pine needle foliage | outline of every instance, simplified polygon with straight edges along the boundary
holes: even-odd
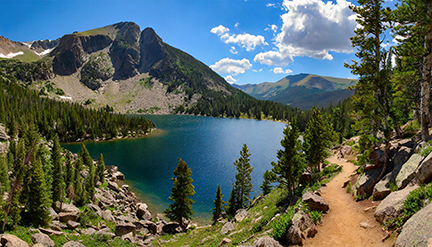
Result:
[[[215,223],[216,223],[218,219],[222,216],[224,202],[222,198],[224,197],[224,196],[221,191],[220,185],[219,184],[216,193],[216,199],[214,200],[214,204],[215,208],[213,208],[212,220],[214,224]]]
[[[53,203],[57,202],[55,201],[63,202],[65,194],[65,188],[66,186],[64,178],[63,165],[61,153],[61,149],[62,149],[60,145],[58,136],[56,135],[54,138],[53,147],[51,151],[51,156],[53,163],[53,172],[52,177],[53,175],[52,186],[52,195]]]
[[[192,207],[191,205],[195,202],[190,198],[195,194],[194,187],[192,184],[193,180],[191,177],[191,170],[183,160],[179,159],[179,163],[174,171],[173,186],[171,195],[169,199],[174,202],[164,212],[167,217],[171,220],[179,223],[184,230],[186,226],[184,221],[190,219],[193,214]]]

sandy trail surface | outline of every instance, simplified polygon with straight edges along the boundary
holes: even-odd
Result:
[[[344,159],[338,159],[335,155],[328,159],[331,163],[335,163],[343,166],[342,172],[340,173],[328,183],[326,187],[321,188],[322,197],[328,202],[330,209],[327,214],[323,214],[322,222],[317,227],[318,232],[314,238],[309,238],[304,242],[304,246],[329,246],[333,247],[340,246],[348,246],[352,247],[359,246],[392,246],[391,240],[382,241],[384,234],[382,227],[379,223],[375,221],[373,214],[379,202],[374,202],[370,200],[358,202],[355,202],[352,195],[346,191],[346,188],[342,188],[344,182],[347,181],[356,168],[351,162],[348,162]]]

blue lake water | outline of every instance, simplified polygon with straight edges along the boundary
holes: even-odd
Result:
[[[138,191],[153,212],[161,213],[171,202],[168,198],[171,194],[173,171],[177,165],[180,158],[185,161],[191,170],[196,193],[194,197],[195,202],[192,206],[195,213],[194,217],[203,220],[210,219],[217,187],[220,183],[225,202],[228,200],[235,173],[234,161],[239,158],[243,143],[246,143],[251,154],[251,164],[254,168],[252,175],[252,182],[254,186],[253,196],[258,196],[261,192],[259,187],[263,180],[262,176],[265,171],[272,168],[271,161],[276,161],[277,150],[281,148],[280,142],[283,137],[283,129],[286,124],[269,121],[262,121],[243,119],[233,119],[177,115],[155,115],[146,117],[155,123],[157,128],[162,130],[160,134],[156,134],[145,138],[91,143],[86,143],[86,147],[93,158],[97,159],[102,152],[104,156],[105,164],[118,166],[120,171],[124,173],[128,182]],[[64,147],[76,153],[81,147],[77,144],[65,144]]]

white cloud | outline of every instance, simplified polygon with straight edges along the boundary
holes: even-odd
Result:
[[[228,83],[233,84],[238,80],[234,79],[231,75],[229,75],[224,78]]]
[[[328,52],[347,53],[353,52],[349,38],[353,36],[356,27],[355,16],[349,8],[351,3],[345,0],[337,0],[336,3],[329,1],[325,3],[321,0],[284,0],[283,6],[287,12],[281,16],[283,23],[281,30],[276,37],[275,42],[277,50],[260,53],[255,56],[254,61],[264,64],[281,66],[286,65],[294,61],[294,57],[299,56],[303,56],[312,57],[318,59],[333,59],[332,55]]]
[[[229,34],[229,29],[221,25],[217,26],[219,27],[214,27],[211,31],[212,33],[217,34],[224,43],[229,44],[236,44],[243,48],[244,48],[248,51],[250,51],[254,50],[256,46],[263,45],[268,45],[267,41],[266,43],[264,37],[260,35],[253,35],[245,33],[246,34]],[[238,23],[237,22],[236,27]]]
[[[241,24],[237,22],[234,26],[236,27],[234,28],[238,28],[240,25]]]
[[[266,7],[274,7],[275,9],[276,5],[277,4],[272,3],[268,3],[267,5],[266,3]]]
[[[237,52],[235,46],[233,46],[230,48],[230,52],[233,54],[238,54],[238,50]]]
[[[234,75],[245,73],[246,70],[251,69],[252,65],[249,60],[245,58],[241,60],[237,60],[228,58],[224,58],[219,61],[214,64],[215,65],[210,65],[210,68],[214,70],[216,72],[220,74],[228,73]]]
[[[223,25],[219,25],[219,26],[212,28],[210,32],[211,32],[220,36],[221,35],[225,33],[230,31],[229,28],[224,27]]]
[[[280,67],[276,67],[276,68],[269,70],[272,71],[274,72],[272,73],[279,74],[287,74],[292,73],[292,70],[288,69],[284,70]]]
[[[260,72],[264,69],[261,68],[260,70],[251,70],[254,72]]]
[[[272,25],[268,25],[270,26],[264,30],[266,31],[270,31],[277,32],[278,28],[277,25],[273,24]]]

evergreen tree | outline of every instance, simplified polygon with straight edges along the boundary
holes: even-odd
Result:
[[[190,198],[195,194],[194,187],[192,184],[193,180],[191,177],[191,170],[183,160],[179,159],[179,162],[176,169],[174,171],[174,178],[172,178],[174,184],[171,195],[169,198],[170,200],[175,201],[164,212],[167,217],[171,220],[179,223],[182,228],[185,229],[184,220],[190,219],[193,214],[191,205],[195,202]]]
[[[235,167],[236,165],[237,172],[235,176],[236,180],[234,186],[238,188],[238,206],[241,208],[246,208],[250,200],[249,196],[252,191],[253,187],[251,181],[251,172],[253,171],[253,167],[251,167],[249,158],[251,154],[250,154],[246,144],[243,144],[243,149],[239,152],[241,157],[234,162]]]
[[[15,161],[16,149],[16,142],[13,140],[10,141],[9,149],[7,153],[7,159],[8,171],[12,171],[13,170],[13,166]]]
[[[276,178],[275,179],[275,174],[267,170],[263,175],[263,182],[261,186],[259,187],[262,189],[263,193],[263,195],[266,195],[270,193],[272,189],[273,188],[271,184]]]
[[[275,180],[288,189],[289,195],[294,195],[295,190],[297,187],[298,181],[301,175],[306,167],[306,162],[303,154],[301,149],[302,149],[301,143],[299,139],[300,133],[297,127],[297,123],[294,118],[290,125],[285,128],[283,132],[284,134],[284,139],[281,140],[281,145],[283,149],[278,150],[277,155],[278,161],[277,163],[273,162],[271,163],[273,167],[272,172],[276,175]],[[268,179],[273,176],[266,171]]]
[[[8,167],[7,163],[8,163],[6,158],[1,157],[1,154],[0,156],[0,197],[2,197],[3,193],[9,190],[10,182],[9,176],[8,173]]]
[[[50,204],[50,200],[47,193],[43,170],[42,169],[42,165],[39,159],[37,159],[33,162],[29,172],[30,176],[30,180],[29,192],[30,196],[28,198],[26,206],[27,211],[32,223],[37,226],[41,224],[43,226],[49,224],[50,218],[48,208]]]
[[[75,182],[75,166],[72,162],[72,156],[70,152],[67,152],[66,159],[66,174],[65,178],[66,184],[66,188],[69,189],[72,185],[72,188]]]
[[[310,119],[306,126],[304,137],[304,150],[306,155],[306,159],[311,167],[313,172],[315,173],[320,171],[320,165],[328,154],[327,149],[331,146],[334,135],[331,127],[328,121],[324,117],[316,106],[313,106]],[[299,135],[293,129],[294,133],[290,133],[289,141],[284,139],[285,145],[290,145],[295,148],[296,143],[295,143],[293,138]],[[292,150],[292,155],[299,164],[294,166],[293,175],[297,175],[298,170],[301,163],[301,156],[294,156],[295,152]],[[298,149],[295,151],[298,152]]]
[[[87,195],[84,188],[84,179],[81,175],[78,169],[75,169],[75,183],[73,189],[73,194],[71,199],[73,200],[75,205],[79,206],[83,206],[88,200],[87,199]]]
[[[95,191],[95,178],[96,174],[95,167],[93,163],[93,161],[89,153],[84,144],[85,143],[81,143],[81,148],[78,154],[84,165],[88,170],[88,174],[84,182],[85,194],[86,194],[84,197],[86,202],[92,201]]]
[[[237,211],[237,210],[242,208],[242,206],[240,203],[240,187],[235,183],[233,183],[231,192],[230,193],[230,197],[228,201],[227,209],[226,210],[227,214],[231,217],[234,217]]]
[[[101,153],[98,161],[97,172],[97,179],[102,183],[104,183],[104,177],[105,165],[103,157],[103,154]]]
[[[221,191],[220,185],[219,184],[216,193],[216,198],[214,201],[215,208],[213,208],[213,215],[212,217],[213,223],[216,223],[217,221],[221,216],[222,215],[224,202],[222,198],[224,197]]]
[[[51,156],[53,163],[53,172],[52,177],[53,175],[52,186],[52,200],[54,204],[56,201],[63,202],[65,194],[65,183],[64,178],[63,165],[61,153],[61,148],[57,134],[54,138],[54,140],[53,147],[51,151]]]

